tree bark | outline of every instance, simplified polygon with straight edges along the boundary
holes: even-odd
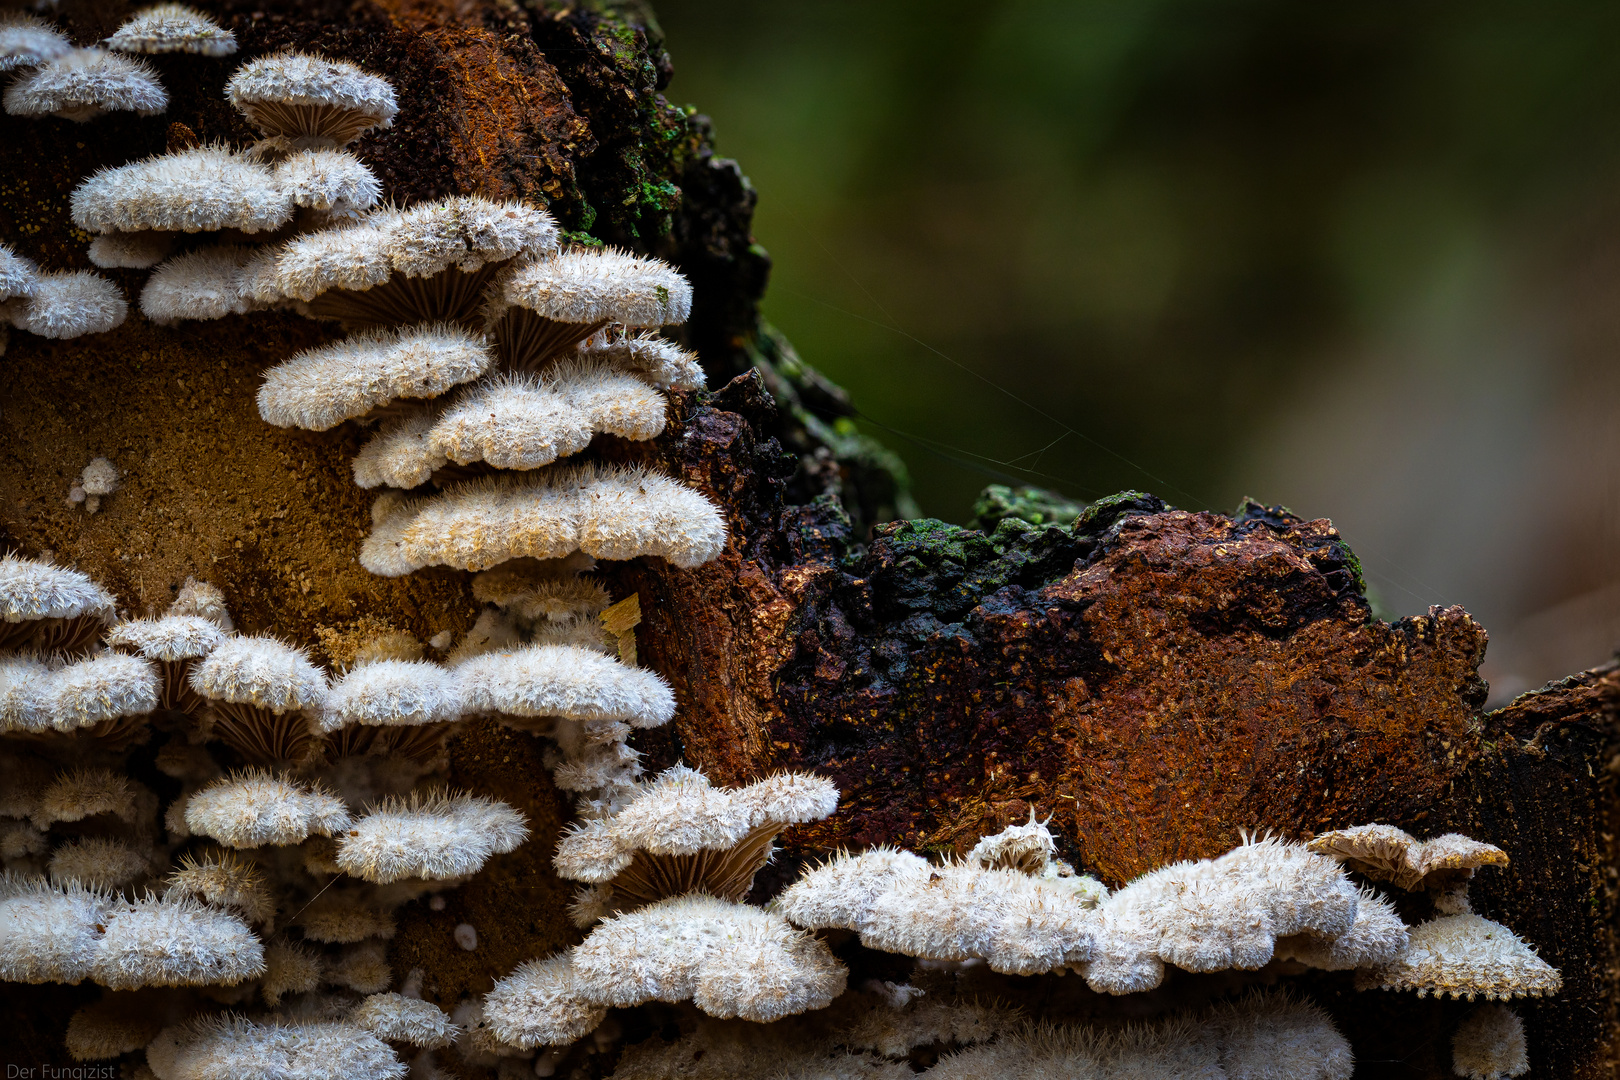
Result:
[[[0,117],[0,236],[49,269],[86,267],[86,239],[68,220],[67,194],[89,172],[185,144],[253,138],[220,91],[237,62],[285,46],[313,49],[387,74],[402,92],[399,118],[357,146],[397,202],[468,192],[545,201],[567,229],[672,260],[697,288],[686,340],[702,357],[716,392],[679,394],[653,458],[724,505],[733,536],[720,560],[692,572],[647,559],[602,568],[613,594],[641,596],[640,658],[674,683],[681,707],[675,724],[637,737],[653,768],[683,760],[728,783],[791,766],[833,776],[845,794],[836,817],[795,831],[756,889],[762,898],[806,860],[836,847],[887,843],[951,853],[1035,810],[1060,835],[1065,857],[1113,886],[1167,861],[1220,854],[1249,830],[1302,838],[1324,829],[1381,820],[1427,836],[1454,829],[1503,846],[1513,863],[1476,879],[1475,909],[1512,927],[1564,973],[1562,995],[1524,1006],[1534,1077],[1606,1077],[1615,1063],[1617,668],[1587,672],[1483,714],[1485,632],[1460,608],[1384,624],[1370,615],[1355,557],[1329,525],[1249,502],[1233,516],[1180,512],[1134,492],[1095,504],[1074,527],[1041,527],[1008,517],[988,533],[910,520],[900,470],[882,448],[833,428],[849,403],[758,318],[769,262],[748,233],[755,195],[736,163],[716,156],[706,119],[671,106],[660,93],[672,70],[650,11],[638,3],[231,2],[222,9],[243,48],[234,59],[158,58],[172,104],[161,118],[110,116],[85,126]],[[222,587],[242,628],[310,643],[333,664],[378,629],[464,633],[477,613],[464,574],[436,570],[384,581],[356,564],[369,502],[348,475],[358,434],[297,435],[261,423],[253,401],[261,371],[331,332],[292,315],[261,315],[162,329],[134,315],[114,333],[56,343],[16,333],[0,366],[0,542],[77,566],[114,590],[131,615],[162,607],[189,575]],[[525,960],[575,940],[548,857],[569,807],[548,782],[534,741],[486,723],[452,744],[452,783],[519,804],[536,828],[530,842],[453,895],[445,911],[409,905],[393,946],[396,969],[426,968],[426,996],[448,1006]],[[1320,976],[1311,989],[1350,1036],[1365,1075],[1446,1076],[1458,1004],[1350,990],[1347,976]],[[58,1037],[70,992],[5,989],[29,1054]],[[63,502],[73,476],[96,454],[113,458],[128,479],[94,518]],[[62,0],[59,20],[81,44],[110,34],[127,8]],[[477,953],[441,946],[464,919],[480,926]],[[134,297],[143,273],[111,272]]]

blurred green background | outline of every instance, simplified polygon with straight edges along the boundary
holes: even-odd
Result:
[[[1335,521],[1362,558],[1381,609],[1394,615],[1462,603],[1494,634],[1487,669],[1497,700],[1608,656],[1620,639],[1620,363],[1620,5],[1602,3],[1354,5],[1176,0],[887,3],[660,0],[656,6],[676,71],[666,95],[712,116],[722,152],[739,160],[761,195],[754,231],[775,262],[765,310],[807,360],[850,390],[865,429],[905,457],[924,514],[966,522],[976,493],[989,482],[1034,483],[1087,500],[1127,487],[1151,491],[1182,508],[1231,510],[1243,494]]]

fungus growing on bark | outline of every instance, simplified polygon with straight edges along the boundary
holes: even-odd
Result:
[[[1388,881],[1407,891],[1429,890],[1444,914],[1463,914],[1469,911],[1466,888],[1476,869],[1487,866],[1502,867],[1509,863],[1508,855],[1498,847],[1453,832],[1423,842],[1394,826],[1372,824],[1320,834],[1308,843],[1311,850],[1325,854],[1374,879]]]
[[[381,941],[369,940],[348,947],[326,964],[323,982],[364,994],[373,994],[386,990],[392,979],[392,973],[387,961],[386,947]]]
[[[268,371],[257,397],[261,418],[276,426],[325,431],[347,420],[360,418],[399,399],[433,397],[455,385],[475,379],[488,368],[493,359],[481,337],[442,322],[362,333],[299,353]]]
[[[982,957],[996,971],[1011,974],[1032,974],[1085,964],[1096,953],[1096,915],[1069,892],[1017,871],[954,863],[936,866],[910,853],[882,850],[841,857],[803,877],[780,898],[780,910],[792,921],[807,928],[835,927],[856,930],[867,947],[934,960],[953,961]]]
[[[165,1025],[164,1014],[172,1010],[173,1003],[159,1000],[152,992],[138,994],[126,991],[112,991],[103,995],[101,999],[77,1010],[70,1018],[63,1041],[75,1061],[105,1060],[143,1049]]]
[[[222,144],[165,153],[119,166],[100,169],[73,190],[70,202],[73,221],[81,228],[98,233],[136,233],[149,230],[173,233],[215,232],[226,229],[252,233],[276,230],[292,219],[294,207],[291,195],[280,187],[271,168]]]
[[[200,1019],[162,1030],[147,1049],[147,1062],[157,1080],[233,1080],[252,1075],[269,1080],[403,1080],[408,1070],[387,1045],[369,1031],[347,1021],[263,1022],[228,1015]]]
[[[275,915],[276,905],[263,872],[254,862],[231,851],[212,851],[199,857],[190,853],[181,856],[180,866],[166,881],[165,898],[192,898],[208,904],[235,909],[250,923],[262,926],[268,925]]]
[[[121,485],[121,478],[114,464],[107,458],[98,456],[90,461],[81,472],[76,488],[83,497],[83,505],[87,514],[93,514],[99,511],[102,499],[116,492]]]
[[[504,803],[489,798],[441,793],[425,795],[414,793],[407,799],[389,799],[356,820],[339,841],[337,863],[348,874],[374,883],[388,883],[404,879],[452,879],[466,877],[480,870],[493,854],[513,851],[529,834],[522,814]]]
[[[582,944],[567,954],[525,964],[497,983],[484,999],[484,1013],[496,1039],[523,1048],[571,1043],[601,1023],[607,1007],[636,1005],[651,1000],[675,1002],[688,999],[709,1015],[765,1022],[826,1005],[844,989],[847,973],[821,941],[793,927],[775,913],[699,895],[672,898],[600,924]]]
[[[97,49],[72,49],[20,74],[5,91],[0,101],[8,114],[27,117],[54,116],[82,123],[110,111],[132,111],[144,117],[161,113],[168,105],[167,95],[149,64]]]
[[[107,279],[89,271],[42,272],[36,277],[26,298],[20,302],[12,301],[6,313],[13,327],[44,338],[64,339],[108,331],[122,324],[127,316],[127,303],[116,285]]]
[[[205,582],[188,577],[165,614],[172,616],[194,616],[206,619],[228,633],[234,630],[234,625],[225,603],[223,594],[217,587]]]
[[[1498,1080],[1524,1075],[1530,1067],[1523,1022],[1513,1011],[1499,1004],[1486,1004],[1471,1012],[1459,1024],[1452,1038],[1452,1068],[1455,1075],[1473,1080]]]
[[[88,249],[88,256],[93,265],[106,269],[122,268],[133,269],[146,269],[155,266],[166,258],[174,247],[175,237],[173,233],[152,231],[114,232],[104,233],[93,238]]]
[[[351,1014],[351,1021],[383,1039],[393,1042],[402,1042],[428,1049],[449,1046],[463,1031],[450,1017],[430,1002],[409,998],[397,993],[379,993],[366,998]]]
[[[313,317],[338,319],[350,326],[382,326],[434,321],[455,322],[470,330],[483,330],[478,314],[485,287],[500,266],[523,253],[542,253],[556,247],[557,225],[545,210],[520,202],[498,202],[475,196],[462,196],[418,205],[407,210],[379,209],[350,225],[309,234],[288,242],[277,256],[273,281],[275,294],[306,302]]]
[[[43,561],[0,555],[0,652],[25,650],[47,654],[75,654],[92,645],[113,617],[115,603],[112,595],[84,574]]]
[[[595,435],[604,433],[635,441],[652,439],[664,430],[666,403],[660,392],[640,377],[608,366],[579,361],[561,361],[539,377],[503,376],[468,388],[433,421],[424,440],[417,437],[413,426],[380,433],[374,441],[390,439],[404,440],[403,446],[380,448],[375,453],[406,466],[394,465],[403,480],[436,469],[448,460],[464,466],[482,461],[501,469],[531,470],[585,449]],[[413,462],[408,455],[413,448],[421,456]]]
[[[109,813],[131,824],[135,820],[138,797],[151,798],[150,793],[127,777],[106,769],[94,768],[78,768],[58,775],[41,793],[28,815],[36,828],[45,829],[58,822],[74,822]]]
[[[579,550],[597,558],[619,560],[658,554],[682,569],[698,566],[716,557],[725,545],[727,529],[720,511],[707,497],[674,479],[635,468],[590,464],[551,471],[536,477],[497,475],[452,486],[437,495],[405,502],[377,522],[361,549],[361,565],[378,576],[397,577],[433,564],[479,571],[516,557],[557,558]]]
[[[73,48],[69,39],[52,25],[37,16],[19,11],[0,12],[0,75],[20,68],[37,67],[68,54]]]
[[[654,385],[662,389],[702,389],[706,387],[706,380],[697,356],[649,330],[596,336],[580,346],[579,355],[582,359],[609,363],[619,369],[639,372]]]
[[[131,902],[115,904],[106,921],[90,976],[97,982],[112,989],[134,989],[145,986],[232,985],[258,976],[264,972],[263,946],[244,923],[232,915],[189,899],[158,899],[150,896]]]
[[[261,249],[226,245],[202,248],[185,253],[163,263],[149,277],[140,295],[141,311],[147,318],[161,325],[171,325],[186,320],[210,320],[257,310],[265,306],[253,298],[247,275],[263,257]],[[166,236],[170,234],[150,233],[133,235]]]
[[[283,51],[243,64],[233,74],[226,87],[226,98],[258,129],[271,139],[282,139],[299,148],[328,148],[345,146],[372,129],[389,127],[398,110],[394,89],[387,79],[368,73],[355,65],[306,53]]]
[[[1022,825],[1011,825],[996,834],[982,837],[966,855],[966,863],[986,868],[1015,870],[1070,890],[1085,906],[1094,907],[1105,899],[1108,891],[1103,884],[1090,876],[1076,875],[1071,865],[1058,858],[1055,839],[1044,822],[1038,821],[1031,806],[1029,821]]]
[[[189,675],[196,662],[205,657],[226,640],[225,632],[215,623],[200,616],[167,615],[161,618],[124,621],[114,626],[105,637],[109,646],[139,655],[156,664],[160,674],[159,692],[155,709],[196,716],[200,713],[204,699],[190,686]]]
[[[333,217],[353,217],[375,206],[381,196],[381,185],[369,168],[350,152],[333,149],[298,150],[274,166],[274,181],[296,206],[326,213]]]
[[[826,818],[837,808],[838,790],[830,781],[805,773],[782,773],[740,788],[714,788],[702,773],[678,765],[637,789],[616,813],[574,826],[559,842],[553,863],[561,877],[596,885],[612,882],[611,907],[626,911],[673,896],[697,891],[726,900],[739,901],[747,894],[755,873],[770,860],[774,838],[789,825]]]
[[[350,827],[350,814],[342,801],[316,786],[306,786],[263,770],[249,771],[220,780],[192,796],[185,805],[185,822],[193,833],[210,837],[227,847],[238,848],[295,844],[312,835],[331,836]]]
[[[52,882],[58,884],[73,882],[95,889],[118,889],[130,884],[151,870],[150,853],[115,839],[96,837],[82,837],[71,840],[54,851],[48,865],[48,873]]]
[[[320,749],[305,712],[319,710],[329,691],[324,673],[310,662],[303,651],[268,637],[232,637],[220,644],[195,666],[188,680],[193,690],[208,701],[208,737],[221,739],[256,764],[303,761]]]
[[[1287,959],[1323,970],[1338,971],[1383,964],[1400,955],[1408,947],[1409,933],[1390,900],[1370,890],[1362,889],[1358,894],[1356,917],[1349,930],[1335,938],[1325,938],[1309,932],[1278,938],[1274,955],[1279,959]]]
[[[128,737],[157,706],[160,681],[156,667],[145,660],[120,654],[106,653],[78,661],[51,673],[35,684],[32,691],[51,728],[61,733],[94,728],[96,734],[114,739]]]
[[[1348,1080],[1355,1068],[1349,1045],[1323,1010],[1280,993],[1260,994],[1214,1008],[1195,1020],[1175,1017],[1157,1024],[1112,1032],[1092,1028],[1022,1025],[990,1041],[945,1057],[926,1074],[939,1080],[976,1080],[983,1077],[1140,1077],[1149,1080],[1189,1077],[1261,1078],[1286,1076],[1290,1080]]]
[[[1479,994],[1492,1001],[1556,993],[1562,986],[1561,974],[1537,955],[1532,948],[1507,927],[1473,914],[1445,916],[1411,927],[1408,949],[1382,966],[1357,970],[1357,989],[1416,990],[1420,998],[1428,994],[1473,1000]]]
[[[374,937],[388,940],[396,933],[396,924],[391,916],[370,906],[355,894],[346,892],[330,893],[311,904],[298,916],[296,923],[302,928],[305,940],[331,944],[351,944]]]
[[[466,710],[519,718],[556,718],[624,721],[636,727],[657,727],[674,717],[674,695],[660,676],[649,670],[629,667],[597,651],[573,646],[530,646],[479,655],[457,666]]]
[[[110,49],[125,52],[150,54],[176,52],[185,52],[214,57],[229,55],[237,50],[234,34],[203,13],[179,3],[161,3],[138,12],[122,24],[106,41]]]
[[[265,956],[266,970],[260,981],[260,991],[267,1005],[274,1007],[288,994],[305,993],[315,990],[320,986],[324,973],[324,961],[321,953],[307,946],[286,942],[275,942],[266,947]]]
[[[455,672],[436,664],[418,660],[378,660],[357,665],[333,685],[324,703],[318,722],[321,730],[331,733],[352,725],[380,727],[406,727],[446,723],[459,719],[463,710],[461,684]]]
[[[1089,909],[1076,893],[1041,877],[970,863],[935,866],[913,854],[885,849],[839,857],[805,875],[780,897],[780,909],[797,924],[809,928],[836,927],[857,931],[869,947],[937,960],[986,959],[994,970],[1023,975],[1067,967],[1082,972],[1093,991],[1120,994],[1152,989],[1161,983],[1165,963],[1199,972],[1262,967],[1277,952],[1277,939],[1304,935],[1332,944],[1355,928],[1360,896],[1335,863],[1298,845],[1253,840],[1217,859],[1171,865],[1144,875]],[[1364,935],[1345,948],[1360,962],[1382,962],[1398,951],[1401,940],[1376,908],[1363,926]]]
[[[651,327],[684,322],[690,311],[691,287],[684,277],[662,261],[605,248],[574,248],[519,264],[500,276],[488,312],[488,329],[497,342],[503,366],[511,371],[537,371],[548,362],[612,323],[630,327]]]
[[[76,985],[91,973],[106,921],[117,901],[108,893],[74,884],[53,885],[40,878],[20,877],[8,872],[0,876],[0,980],[28,983],[60,982]]]

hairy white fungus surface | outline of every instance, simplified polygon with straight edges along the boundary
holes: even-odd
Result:
[[[401,503],[376,524],[361,549],[361,564],[378,576],[400,576],[433,564],[479,571],[516,557],[557,558],[578,550],[602,559],[625,559],[658,554],[682,569],[701,565],[717,556],[726,542],[727,528],[719,508],[704,495],[669,477],[615,465],[581,465],[532,477],[492,476],[451,486],[435,496]]]
[[[5,91],[0,101],[8,114],[27,117],[51,115],[81,123],[110,111],[133,111],[142,116],[154,115],[165,110],[169,99],[149,64],[97,49],[73,49],[21,73]]]
[[[476,873],[493,854],[513,851],[529,834],[522,814],[506,804],[486,797],[439,794],[424,796],[413,794],[407,799],[390,799],[356,820],[339,841],[337,863],[345,872],[364,880],[385,884],[407,878],[430,879],[456,879]]]
[[[192,796],[185,806],[185,822],[193,833],[210,837],[228,847],[242,848],[299,843],[312,834],[330,836],[349,828],[350,816],[344,802],[316,786],[308,786],[262,771],[251,771],[217,781]]]
[[[161,3],[138,12],[122,24],[107,40],[108,48],[124,52],[151,53],[185,52],[214,57],[229,55],[236,51],[237,44],[233,33],[196,9],[177,3]]]

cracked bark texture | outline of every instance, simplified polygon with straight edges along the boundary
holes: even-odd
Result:
[[[603,567],[610,590],[641,595],[640,657],[674,683],[682,708],[674,725],[636,737],[653,768],[684,760],[726,783],[793,766],[835,777],[846,797],[832,820],[792,831],[759,896],[828,849],[885,842],[950,853],[1034,810],[1051,821],[1071,862],[1114,885],[1169,860],[1217,855],[1254,829],[1293,837],[1378,819],[1426,836],[1454,829],[1505,847],[1513,864],[1476,879],[1475,909],[1514,928],[1565,973],[1563,995],[1523,1006],[1535,1077],[1608,1077],[1615,1059],[1616,739],[1620,670],[1592,670],[1483,714],[1485,631],[1456,607],[1389,624],[1371,618],[1355,557],[1330,526],[1250,502],[1232,516],[1181,512],[1135,492],[1100,502],[1071,526],[1032,525],[1004,506],[987,533],[913,520],[896,460],[837,424],[849,403],[757,317],[769,262],[748,232],[755,196],[738,165],[717,155],[707,121],[662,96],[672,70],[651,11],[636,3],[392,0],[229,3],[218,9],[243,48],[231,59],[156,58],[173,104],[160,118],[106,117],[87,126],[0,118],[0,236],[50,269],[86,267],[86,237],[67,220],[67,193],[92,170],[191,143],[251,138],[220,92],[236,62],[291,44],[384,71],[401,90],[401,117],[357,146],[398,202],[463,192],[543,199],[571,232],[671,259],[697,287],[686,341],[700,352],[716,393],[678,394],[655,458],[724,504],[733,539],[717,562],[690,573],[650,560]],[[244,631],[282,633],[338,663],[357,636],[392,626],[426,638],[469,626],[475,613],[464,575],[435,570],[385,582],[355,563],[368,503],[347,475],[358,433],[306,436],[261,424],[252,399],[261,370],[332,331],[283,314],[159,329],[135,315],[115,333],[59,343],[15,334],[0,367],[0,543],[29,555],[48,553],[105,581],[132,615],[162,606],[189,574],[222,586]],[[446,911],[407,906],[392,952],[397,971],[426,968],[425,995],[448,1007],[521,961],[575,940],[548,857],[568,804],[549,785],[533,741],[487,724],[452,743],[452,781],[518,803],[536,826],[531,841],[451,896]],[[1318,975],[1309,987],[1350,1035],[1364,1076],[1448,1077],[1450,1032],[1467,1005],[1351,990],[1344,975]],[[8,1054],[45,1062],[78,989],[0,987],[18,1022]],[[97,453],[117,461],[127,483],[93,519],[63,504],[71,478]],[[82,44],[110,33],[129,8],[62,0],[58,21]],[[476,954],[449,947],[450,927],[469,918],[480,926]],[[143,273],[111,273],[136,296]]]

